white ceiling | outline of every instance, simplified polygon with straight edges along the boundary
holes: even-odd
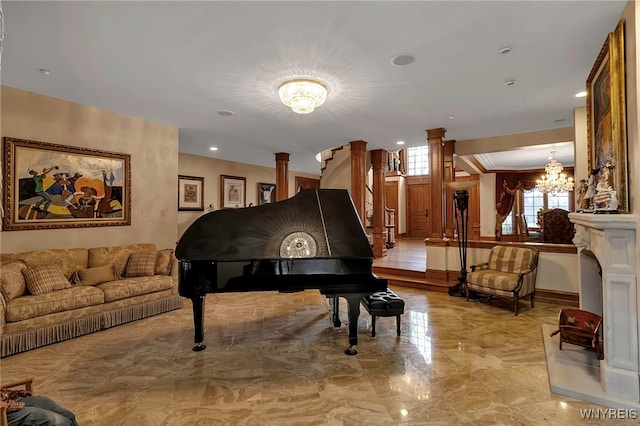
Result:
[[[542,167],[551,161],[552,151],[555,151],[553,157],[564,166],[574,166],[574,142],[563,142],[565,143],[545,144],[520,148],[509,151],[501,151],[476,155],[474,156],[482,165],[487,170],[528,170]]]
[[[425,129],[445,127],[447,139],[463,140],[571,126],[574,108],[586,102],[573,96],[585,87],[585,81],[608,32],[614,30],[626,1],[392,1],[248,2],[244,1],[40,2],[4,0],[3,7],[6,28],[1,84],[179,127],[181,152],[273,167],[275,152],[290,152],[289,170],[320,174],[315,153],[359,139],[367,141],[369,149],[393,149],[397,140],[405,140],[408,147],[425,143]],[[311,115],[298,116],[278,101],[277,86],[285,79],[301,75],[319,78],[331,86],[328,101]],[[415,57],[415,63],[405,66],[392,65],[391,59],[404,53]],[[511,54],[499,55],[498,49],[511,46]],[[233,110],[234,116],[221,116],[220,110]],[[514,86],[504,86],[508,79],[518,80]],[[42,68],[52,71],[48,77],[38,71]]]

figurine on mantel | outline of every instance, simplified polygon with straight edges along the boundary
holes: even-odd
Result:
[[[592,213],[595,207],[594,198],[596,195],[596,182],[599,171],[599,169],[592,169],[589,177],[587,183],[587,188],[584,196],[582,201],[584,206],[583,212],[587,212]]]
[[[614,159],[612,157],[608,157],[605,163],[602,167],[596,188],[596,194],[594,198],[595,208],[596,213],[618,213],[618,206],[617,193],[613,187],[613,175],[612,171],[616,164]]]
[[[588,207],[589,199],[586,198],[586,196],[588,189],[587,179],[581,179],[577,186],[577,212],[581,212],[589,208]]]

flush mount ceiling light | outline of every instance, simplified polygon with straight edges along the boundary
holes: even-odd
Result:
[[[297,79],[284,82],[279,88],[278,92],[281,100],[285,105],[289,107],[295,112],[299,114],[309,114],[325,102],[327,95],[327,89],[325,85],[317,81],[309,79]]]

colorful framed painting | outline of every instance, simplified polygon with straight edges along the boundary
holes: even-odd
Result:
[[[614,31],[609,34],[599,54],[587,80],[587,114],[589,173],[595,170],[599,171],[600,179],[606,179],[616,193],[618,204],[618,211],[625,213],[629,211],[626,121],[624,40],[624,21],[621,20]]]
[[[221,208],[242,208],[246,206],[246,179],[243,177],[221,175],[221,186],[220,184],[221,192]]]
[[[130,155],[126,154],[6,137],[3,141],[4,166],[3,171],[3,231],[126,225],[131,225],[130,162]]]
[[[178,211],[204,211],[204,178],[202,177],[187,176],[179,175],[178,180],[179,184],[178,191]]]
[[[276,193],[275,191],[276,185],[267,183],[257,183],[258,197],[258,205],[262,205],[271,203],[275,202]]]

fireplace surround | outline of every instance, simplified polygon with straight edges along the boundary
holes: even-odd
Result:
[[[633,405],[640,403],[640,349],[639,342],[640,326],[638,321],[639,301],[637,286],[636,217],[631,214],[596,214],[572,213],[568,217],[575,224],[576,232],[574,243],[578,248],[578,273],[580,309],[588,311],[602,316],[602,335],[604,350],[604,359],[600,361],[600,383],[605,394],[617,399],[628,401]]]

